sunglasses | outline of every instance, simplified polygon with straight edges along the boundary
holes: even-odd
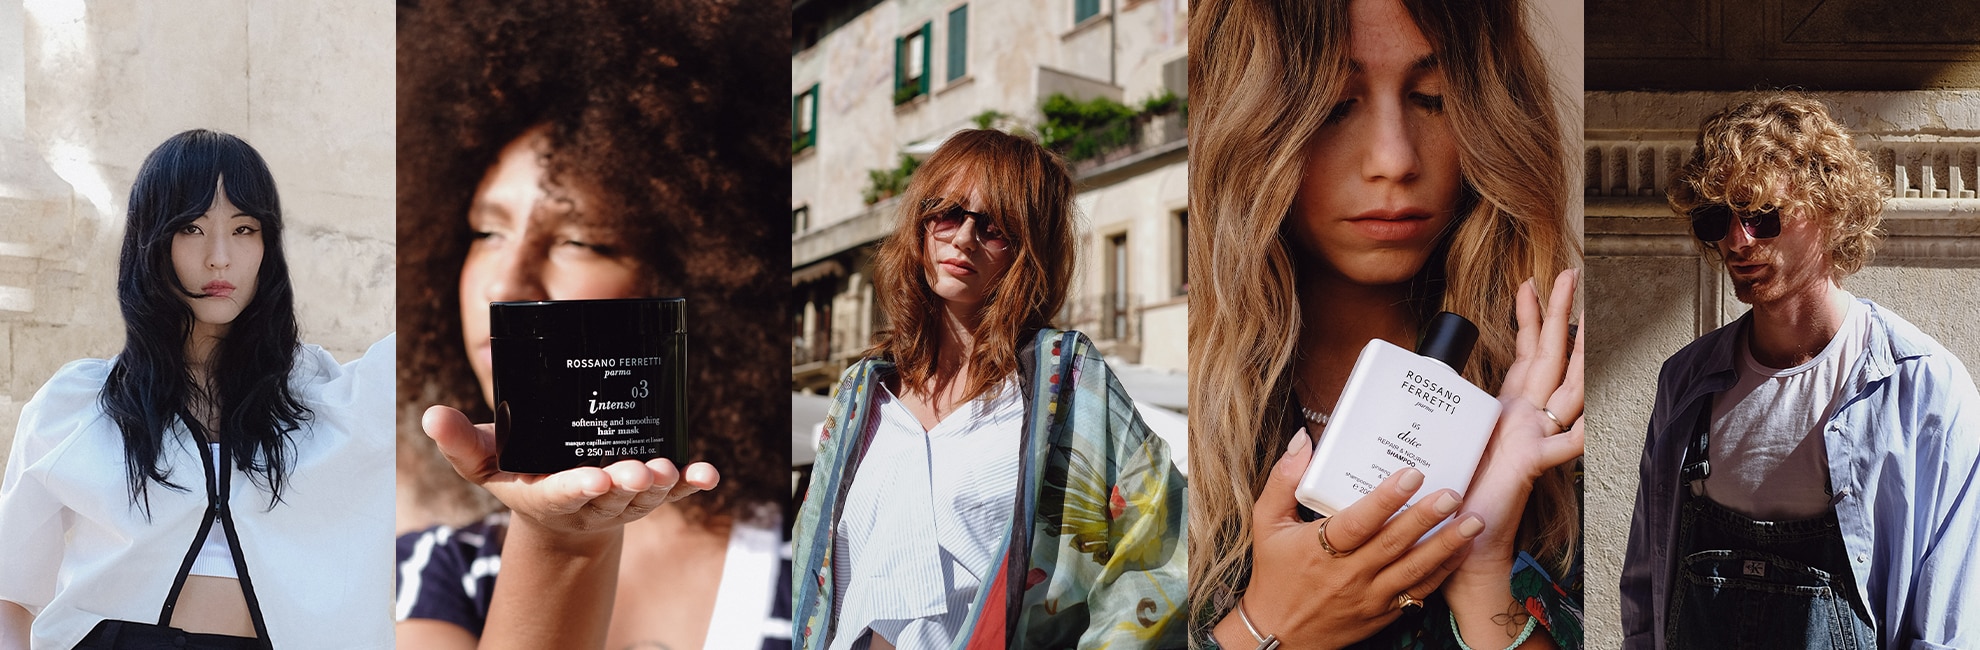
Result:
[[[942,241],[951,242],[967,223],[974,223],[974,240],[988,251],[1000,252],[1008,249],[1012,243],[1006,233],[995,225],[992,217],[985,213],[967,210],[960,205],[941,199],[928,199],[922,203],[924,226],[926,232]]]
[[[1693,209],[1690,214],[1692,230],[1699,240],[1708,243],[1720,242],[1729,234],[1732,222],[1736,219],[1749,237],[1756,240],[1773,238],[1780,235],[1782,226],[1778,207],[1770,207],[1742,215],[1735,212],[1731,206],[1724,204],[1712,204]]]

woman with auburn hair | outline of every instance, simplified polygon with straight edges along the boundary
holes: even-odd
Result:
[[[1062,162],[1034,142],[993,130],[969,130],[953,134],[916,172],[900,203],[898,226],[880,247],[872,272],[888,324],[864,359],[846,371],[827,420],[810,487],[794,532],[795,602],[793,638],[804,648],[1175,647],[1183,640],[1183,479],[1172,463],[1165,443],[1146,428],[1103,359],[1085,336],[1049,326],[1065,297],[1074,268],[1073,183]]]
[[[1340,0],[1313,3],[1207,0],[1192,12],[1192,212],[1199,222],[1191,243],[1191,454],[1195,466],[1190,600],[1193,644],[1236,647],[1539,647],[1580,645],[1578,485],[1572,462],[1582,451],[1581,351],[1569,322],[1580,254],[1569,221],[1565,149],[1541,57],[1527,35],[1520,3],[1464,3],[1421,0]],[[1499,396],[1503,411],[1477,473],[1463,497],[1446,491],[1422,495],[1421,508],[1390,518],[1424,482],[1420,471],[1400,470],[1330,520],[1304,522],[1293,492],[1364,343],[1379,338],[1411,349],[1423,326],[1439,311],[1451,311],[1479,325],[1478,350],[1459,371],[1471,382]]]

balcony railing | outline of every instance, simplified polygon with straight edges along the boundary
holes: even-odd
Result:
[[[1094,152],[1067,152],[1071,154],[1088,154],[1071,160],[1072,172],[1077,176],[1151,152],[1187,140],[1187,116],[1180,111],[1157,115],[1140,115],[1125,119],[1124,124],[1110,125],[1088,131],[1100,145]]]

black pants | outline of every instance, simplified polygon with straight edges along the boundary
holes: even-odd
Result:
[[[271,647],[264,639],[214,634],[191,633],[175,628],[152,624],[115,620],[106,620],[98,623],[84,639],[76,646],[77,650],[174,650],[197,649],[226,650],[267,650]]]

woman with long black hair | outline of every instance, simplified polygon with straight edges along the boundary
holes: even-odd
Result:
[[[200,647],[388,647],[393,637],[383,602],[390,574],[353,568],[379,566],[388,552],[391,504],[391,336],[373,346],[364,359],[341,366],[321,348],[299,344],[294,298],[282,242],[283,217],[272,175],[257,151],[236,136],[196,129],[175,135],[147,156],[131,192],[116,284],[127,339],[115,359],[84,359],[66,364],[24,406],[0,495],[0,646],[127,647],[153,641]]]

